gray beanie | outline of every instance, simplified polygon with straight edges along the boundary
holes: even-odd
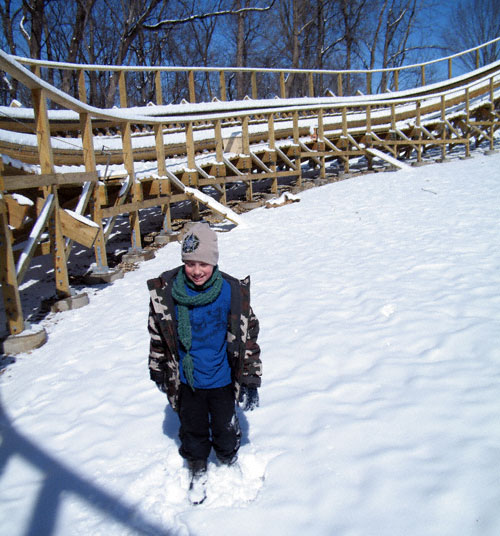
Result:
[[[219,252],[218,254],[217,235],[210,227],[208,223],[195,223],[188,231],[185,235],[182,242],[182,261],[194,261],[206,263],[215,266],[218,262]]]

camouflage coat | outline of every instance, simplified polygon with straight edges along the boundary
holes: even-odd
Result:
[[[162,274],[157,278],[149,280],[147,284],[150,292],[150,309],[148,323],[150,338],[149,369],[151,378],[167,396],[173,409],[178,412],[178,399],[180,382],[178,342],[174,302],[172,296],[172,287],[176,275],[181,266]],[[250,278],[248,277],[241,281],[221,271],[222,277],[231,285],[231,298],[230,313],[228,318],[227,351],[236,400],[238,400],[241,384],[251,387],[259,387],[261,382],[262,366],[260,358],[260,350],[257,340],[259,329],[259,323],[250,306]]]

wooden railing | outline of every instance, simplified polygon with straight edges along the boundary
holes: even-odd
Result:
[[[401,89],[400,79],[402,74],[414,73],[412,87],[425,86],[429,81],[429,69],[440,66],[440,71],[447,74],[440,79],[451,79],[454,75],[454,62],[472,55],[476,69],[480,67],[480,55],[482,50],[495,45],[500,41],[499,37],[485,43],[461,52],[432,60],[393,68],[341,70],[320,70],[268,68],[204,67],[88,65],[44,61],[20,57],[15,58],[22,64],[31,67],[38,75],[42,74],[42,69],[72,71],[78,81],[78,87],[73,93],[85,103],[89,92],[89,78],[92,73],[106,73],[109,77],[109,84],[117,90],[113,103],[119,104],[122,108],[128,105],[143,106],[148,102],[130,102],[130,89],[127,85],[127,78],[144,72],[152,77],[154,86],[149,93],[154,99],[155,104],[161,105],[167,102],[173,102],[174,95],[164,93],[167,86],[162,78],[172,74],[185,81],[181,95],[191,103],[207,101],[217,98],[222,101],[228,100],[227,81],[228,76],[240,73],[245,74],[247,79],[246,94],[254,100],[276,96],[283,98],[298,97],[317,97],[319,88],[331,95],[343,96],[346,78],[358,75],[364,76],[366,93],[372,94],[374,80],[384,74],[391,83],[381,91],[397,91]],[[292,94],[292,82],[295,77],[302,77],[304,82],[298,86],[299,94]],[[271,81],[260,83],[264,77],[272,77]],[[212,77],[216,80],[207,84],[207,77]],[[217,87],[217,92],[212,91],[211,87]],[[210,85],[210,89],[205,86]]]

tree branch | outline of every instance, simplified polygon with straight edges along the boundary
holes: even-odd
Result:
[[[272,0],[270,4],[266,7],[260,8],[243,8],[236,10],[227,10],[209,13],[199,14],[190,16],[183,19],[166,19],[154,24],[143,24],[143,28],[150,30],[157,30],[166,26],[171,26],[208,18],[229,15],[236,15],[247,12],[262,12],[270,10],[273,7],[275,0]]]

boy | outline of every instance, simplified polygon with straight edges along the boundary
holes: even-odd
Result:
[[[206,481],[207,460],[212,446],[220,464],[233,465],[236,461],[241,437],[241,433],[235,409],[235,400],[239,400],[245,410],[251,410],[259,405],[258,388],[261,382],[260,348],[257,343],[259,323],[250,306],[249,277],[240,281],[218,270],[218,257],[217,234],[205,223],[195,223],[182,240],[182,266],[165,272],[157,278],[148,281],[151,301],[148,326],[151,339],[149,359],[150,377],[167,396],[172,407],[179,415],[181,445],[178,452],[187,461],[190,474],[190,497],[193,503],[200,504],[205,498],[204,485]]]

